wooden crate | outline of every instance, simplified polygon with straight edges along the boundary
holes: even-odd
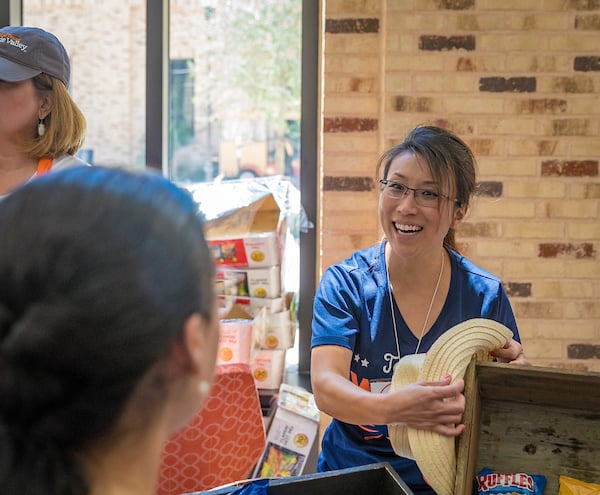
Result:
[[[465,395],[468,403],[464,418],[467,429],[459,438],[457,449],[457,472],[455,495],[476,495],[475,476],[484,466],[496,472],[522,472],[545,475],[547,479],[545,495],[558,494],[560,474],[590,482],[600,483],[600,373],[572,371],[530,366],[519,366],[490,362],[478,362],[470,365],[465,376]]]

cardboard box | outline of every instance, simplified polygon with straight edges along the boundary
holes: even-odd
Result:
[[[254,376],[255,384],[257,389],[278,389],[282,383],[285,365],[285,350],[277,349],[260,349],[255,352],[252,358],[250,366]]]
[[[216,365],[231,364],[250,364],[251,352],[253,345],[253,329],[252,320],[240,318],[228,318],[220,321],[219,337],[217,358]]]
[[[322,473],[302,475],[295,477],[274,479],[268,480],[268,495],[359,495],[366,494],[389,495],[415,495],[408,487],[389,463],[379,463]],[[207,495],[223,495],[230,494],[244,485],[257,480],[251,480],[201,493]]]
[[[234,304],[224,310],[220,310],[219,333],[219,338],[217,354],[217,365],[224,365],[241,364],[250,366],[254,354],[260,347],[255,332],[255,319],[241,306]]]
[[[301,475],[314,442],[318,437],[319,412],[314,401],[313,395],[302,388],[283,383],[279,389],[276,411],[268,431],[266,446],[262,457],[258,463],[254,473],[254,477],[287,477]]]
[[[272,313],[278,313],[284,311],[286,308],[286,298],[282,297],[270,298],[261,298],[237,296],[218,295],[219,306],[227,312],[234,304],[243,308],[247,313],[253,317],[255,317],[262,308],[266,308],[266,311]]]
[[[277,391],[269,390],[263,390],[257,389],[260,401],[261,407],[261,411],[263,416],[263,420],[265,431],[268,431],[276,410],[277,408]]]
[[[248,296],[256,298],[275,298],[281,296],[281,271],[279,266],[273,266],[266,268],[250,268],[248,269],[217,267],[216,272],[216,288],[217,294],[243,297]]]
[[[512,473],[521,472],[544,475],[548,479],[544,494],[557,494],[559,489],[559,475],[564,475],[594,483],[600,483],[600,373],[582,372],[541,367],[479,362],[469,365],[465,377],[465,393],[467,405],[463,421],[468,427],[458,439],[457,474],[454,494],[459,495],[473,495],[478,492],[474,484],[476,474],[484,467],[500,473]]]
[[[285,223],[281,217],[281,211],[272,194],[267,194],[244,207],[240,208],[228,214],[206,222],[205,227],[206,238],[217,266],[260,268],[281,265],[282,260],[283,238],[285,231]]]
[[[247,268],[266,267],[274,265],[278,265],[281,261],[280,251],[276,233],[267,233],[252,235],[246,235],[234,238],[220,239],[208,239],[207,242],[214,260],[217,266],[225,266]]]
[[[260,347],[264,349],[288,349],[292,347],[294,343],[294,326],[291,320],[290,311],[286,310],[278,313],[269,313],[264,315],[265,317],[264,325],[261,325],[261,329],[259,343]]]

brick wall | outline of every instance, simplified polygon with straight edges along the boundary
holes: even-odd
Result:
[[[146,118],[145,109],[145,59],[146,55],[145,36],[146,22],[145,3],[140,0],[26,0],[23,7],[25,25],[37,26],[50,31],[60,39],[69,53],[71,64],[70,93],[86,117],[88,130],[83,147],[94,151],[94,164],[143,168],[145,163],[144,147]]]
[[[432,123],[452,129],[467,141],[478,157],[480,189],[470,213],[457,234],[460,247],[467,256],[503,279],[514,309],[527,353],[533,364],[600,371],[600,183],[598,159],[600,151],[600,0],[324,0],[323,45],[323,90],[322,183],[320,231],[321,269],[378,240],[381,234],[377,222],[374,174],[377,157],[384,149],[396,143],[417,123]]]

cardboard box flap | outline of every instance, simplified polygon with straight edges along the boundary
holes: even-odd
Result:
[[[221,217],[209,220],[205,224],[205,231],[207,239],[219,238],[219,239],[239,237],[241,235],[263,233],[267,232],[272,233],[278,231],[281,211],[272,194],[268,194],[243,207],[235,210]]]
[[[241,319],[252,320],[255,318],[250,314],[248,313],[244,307],[234,302],[232,305],[225,310],[223,312],[220,316],[220,319]]]

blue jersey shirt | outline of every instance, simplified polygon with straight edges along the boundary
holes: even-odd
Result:
[[[321,279],[314,301],[311,348],[322,345],[338,345],[353,351],[349,380],[372,393],[383,393],[390,384],[394,366],[402,356],[415,353],[418,340],[410,330],[390,295],[385,264],[384,242],[355,253],[348,259],[328,268]],[[448,250],[451,263],[451,280],[446,300],[440,314],[428,332],[423,337],[418,352],[425,353],[441,334],[455,325],[471,318],[486,318],[502,323],[513,331],[515,340],[520,341],[512,308],[500,280],[452,250]],[[379,462],[389,462],[415,493],[435,493],[424,481],[415,462],[396,455],[388,438],[387,425],[352,425],[333,419],[324,434],[318,466],[320,472]],[[401,357],[398,354],[391,313],[392,309],[395,313]]]

